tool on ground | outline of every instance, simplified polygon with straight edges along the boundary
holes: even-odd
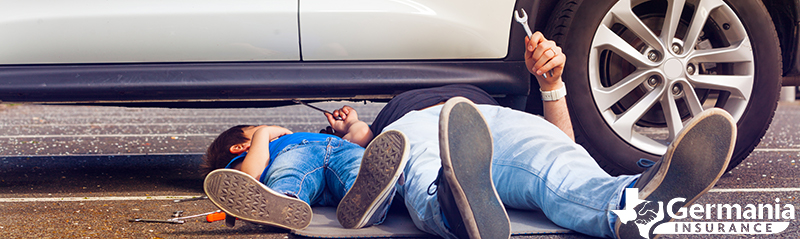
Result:
[[[515,11],[515,20],[523,26],[529,39],[531,38],[533,33],[532,32],[527,22],[528,17],[524,9],[519,9],[521,10]],[[543,78],[548,78],[547,73],[542,74]],[[520,16],[520,11],[522,12],[522,16]],[[552,72],[550,72],[551,77],[552,76]]]
[[[178,224],[182,224],[185,222],[183,221],[179,220],[175,220],[167,219],[169,220],[152,219],[148,219],[137,218],[133,219],[129,219],[129,222],[138,222],[157,223],[163,223]]]
[[[173,200],[173,202],[177,202],[175,203],[181,202],[192,201],[199,200],[208,199],[208,196],[204,195],[203,196],[193,197],[192,198],[178,199]]]
[[[333,114],[332,113],[328,111],[314,106],[297,99],[293,99],[294,104],[295,103],[302,104],[311,108],[327,114],[331,114],[333,117]],[[334,116],[335,120],[342,120],[342,118],[337,116]]]
[[[223,220],[226,218],[226,214],[225,213],[218,210],[213,213],[206,216],[206,221],[209,222],[213,222]]]
[[[173,212],[172,217],[180,217],[182,216],[184,211],[182,210],[177,211]]]
[[[212,222],[208,220],[208,216],[212,215],[216,213],[222,213],[222,211],[221,210],[217,210],[215,211],[204,213],[194,215],[179,217],[168,219],[166,220],[177,221],[181,221],[187,219],[198,217],[206,216],[208,222]]]

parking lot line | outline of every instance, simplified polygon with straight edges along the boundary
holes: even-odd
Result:
[[[127,196],[123,197],[121,196],[115,197],[111,196],[107,197],[43,197],[39,198],[35,197],[23,198],[0,198],[0,203],[21,202],[66,202],[89,201],[135,201],[158,200],[165,200],[186,199],[198,197],[198,195],[193,196]]]
[[[709,190],[709,192],[727,193],[730,192],[785,192],[800,192],[800,188],[714,188]]]
[[[74,135],[18,135],[4,136],[0,136],[0,138],[14,139],[21,138],[88,138],[111,137],[168,137],[204,137],[215,136],[220,135],[216,133],[194,134],[172,134],[166,133],[168,134],[102,134],[92,135],[94,134]]]

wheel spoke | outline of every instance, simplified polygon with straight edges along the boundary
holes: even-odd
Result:
[[[754,58],[752,48],[748,37],[746,38],[738,44],[722,48],[716,48],[704,50],[698,50],[693,53],[691,57],[691,61],[703,63],[714,63],[737,62],[753,62]]]
[[[598,109],[605,110],[611,107],[628,94],[644,82],[653,71],[654,70],[648,70],[644,71],[640,70],[634,72],[627,76],[619,82],[612,86],[607,88],[597,89],[593,91]]]
[[[604,25],[600,25],[596,34],[593,47],[602,50],[610,50],[617,54],[630,63],[638,68],[646,67],[649,66],[650,62],[646,57],[611,30]]]
[[[689,26],[689,30],[685,40],[684,48],[684,52],[687,52],[693,50],[695,46],[709,15],[711,11],[726,4],[721,0],[701,0],[699,3],[691,22]]]
[[[612,123],[612,127],[619,135],[621,137],[627,141],[631,140],[634,125],[658,100],[661,91],[655,90],[651,91],[636,103],[619,117]]]
[[[621,0],[609,11],[618,21],[629,29],[643,41],[650,46],[655,49],[662,50],[664,48],[657,36],[634,14],[631,8],[630,0]]]
[[[662,29],[660,38],[664,45],[669,46],[672,42],[672,40],[675,36],[680,20],[681,15],[685,4],[685,0],[672,0],[674,1],[669,1]]]
[[[752,91],[753,83],[754,79],[752,75],[745,75],[741,76],[735,75],[695,75],[690,77],[690,81],[694,86],[695,88],[706,89],[711,89],[731,92],[731,97],[735,97],[747,100],[749,99],[750,92]]]
[[[676,100],[673,94],[664,94],[660,101],[664,114],[665,119],[669,132],[669,136],[667,140],[671,142],[675,137],[679,131],[683,128],[683,124],[677,105]]]
[[[692,116],[698,115],[704,110],[701,102],[699,98],[694,90],[691,86],[691,85],[687,83],[683,83],[684,93],[684,101],[687,105],[688,106]]]

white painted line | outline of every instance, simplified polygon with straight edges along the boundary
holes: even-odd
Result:
[[[735,189],[731,188],[727,189],[723,188],[713,188],[715,189],[710,189],[709,192],[721,192],[719,193],[726,192],[762,192],[766,193],[777,192],[800,192],[800,188],[739,188]]]
[[[137,196],[139,197],[132,196],[134,197],[60,197],[38,198],[0,198],[0,203],[21,202],[69,202],[92,201],[136,201],[159,200],[168,200],[183,199],[194,198],[198,196]]]
[[[201,137],[218,136],[218,133],[206,133],[204,134],[113,134],[93,135],[89,134],[75,135],[20,135],[4,136],[0,136],[0,138],[16,139],[17,138],[80,138],[87,138],[110,137]]]
[[[0,155],[0,158],[32,158],[55,157],[137,157],[160,156],[202,156],[206,152],[172,152],[174,153],[166,152],[161,153],[129,153],[121,154],[123,153],[115,154],[51,154],[29,155]]]
[[[800,152],[800,148],[761,148],[757,148],[753,150],[759,152]]]

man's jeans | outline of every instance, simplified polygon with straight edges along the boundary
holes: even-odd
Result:
[[[622,192],[637,176],[612,177],[600,168],[587,152],[556,127],[541,117],[499,106],[479,105],[478,108],[484,115],[493,137],[492,179],[502,202],[509,208],[541,211],[557,225],[589,235],[601,237],[613,237],[613,226],[617,217],[609,211],[618,209]],[[398,191],[405,199],[406,206],[416,226],[421,230],[447,238],[455,238],[444,226],[436,194],[428,195],[428,188],[436,178],[441,162],[439,155],[438,130],[439,115],[442,105],[423,110],[411,112],[385,128],[385,130],[395,129],[401,131],[410,139],[410,158],[405,170],[405,184],[398,186]],[[435,192],[435,184],[430,190]]]
[[[268,187],[280,193],[295,196],[311,205],[330,206],[336,206],[354,183],[359,169],[364,150],[365,149],[357,145],[335,137],[331,137],[324,141],[305,141],[301,143],[287,146],[277,154],[271,167],[262,181]]]

